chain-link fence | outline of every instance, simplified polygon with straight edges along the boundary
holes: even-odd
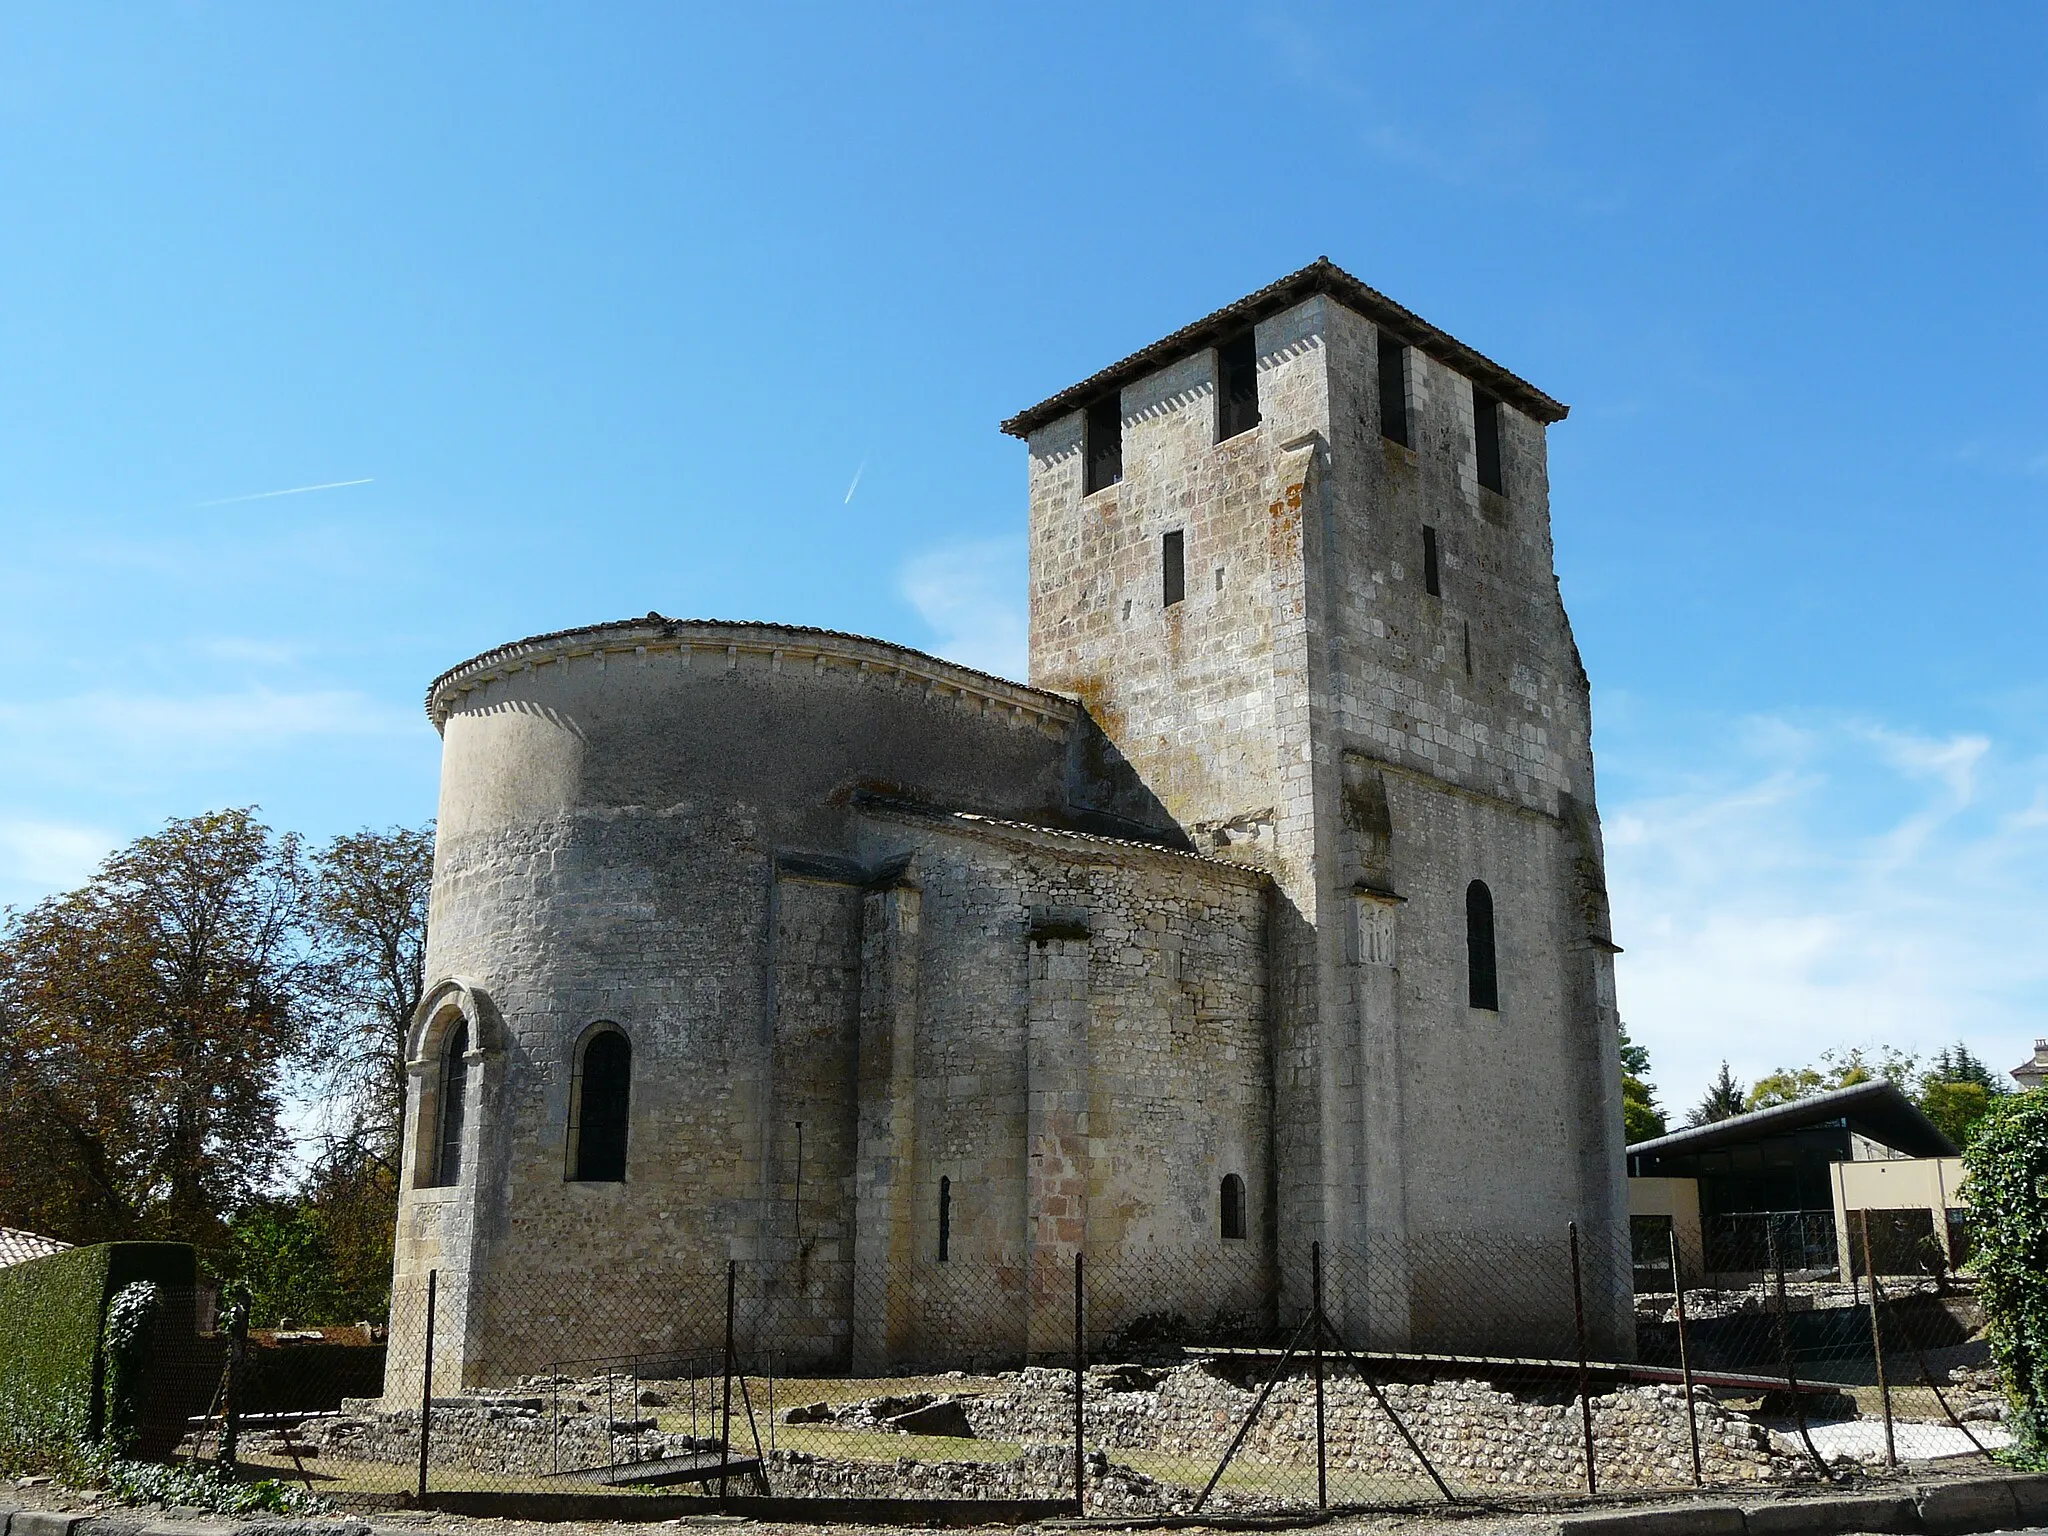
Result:
[[[802,1260],[488,1288],[452,1273],[401,1283],[382,1328],[239,1332],[216,1322],[205,1293],[166,1297],[151,1357],[145,1449],[293,1480],[338,1500],[447,1502],[488,1494],[506,1511],[556,1496],[706,1499],[975,1500],[1022,1514],[1249,1513],[1826,1478],[1842,1455],[1882,1466],[1899,1422],[1936,1424],[1970,1450],[2000,1443],[1949,1378],[1973,1357],[1971,1300],[1954,1282],[1903,1267],[1880,1237],[1848,1278],[1801,1276],[1767,1230],[1762,1266],[1735,1282],[1659,1228],[1522,1238],[1480,1233],[1354,1246],[1222,1244],[1196,1249],[1127,1247],[1100,1260],[1040,1252],[1009,1263],[900,1263],[876,1278]],[[1845,1423],[1867,1432],[1861,1447],[1842,1440]]]

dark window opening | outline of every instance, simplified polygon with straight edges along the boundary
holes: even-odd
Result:
[[[1467,620],[1464,624],[1463,637],[1464,667],[1468,677],[1474,673],[1470,624]]]
[[[1504,492],[1501,463],[1499,424],[1499,404],[1474,386],[1473,405],[1478,482],[1482,487],[1497,492]]]
[[[468,1064],[468,1044],[467,1025],[457,1024],[451,1033],[444,1050],[440,1089],[439,1127],[432,1185],[453,1186],[460,1182],[467,1100]]]
[[[941,1176],[939,1187],[939,1214],[937,1258],[939,1262],[947,1262],[949,1258],[950,1232],[950,1178]]]
[[[1473,880],[1465,893],[1468,934],[1469,1003],[1472,1008],[1499,1011],[1494,905],[1489,888],[1483,881]]]
[[[1122,477],[1122,412],[1119,398],[1111,396],[1087,408],[1084,425],[1084,494],[1092,494],[1120,481]]]
[[[1422,528],[1423,538],[1423,572],[1426,593],[1432,596],[1441,596],[1439,553],[1436,529],[1426,525]]]
[[[1218,346],[1218,399],[1217,438],[1218,442],[1234,437],[1259,425],[1261,418],[1258,399],[1257,358],[1254,335],[1248,331]]]
[[[1233,1173],[1225,1176],[1221,1184],[1221,1236],[1226,1239],[1243,1239],[1246,1235],[1245,1189],[1242,1178]]]
[[[1162,536],[1163,605],[1170,607],[1184,600],[1185,586],[1184,533],[1177,529]]]
[[[1403,446],[1411,445],[1406,391],[1406,347],[1383,331],[1379,334],[1379,355],[1380,423],[1383,437]]]
[[[621,1182],[625,1180],[632,1049],[624,1035],[608,1029],[592,1038],[586,1046],[582,1064],[575,1180],[591,1182]]]

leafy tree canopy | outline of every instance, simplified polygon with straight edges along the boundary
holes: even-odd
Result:
[[[1724,1059],[1717,1077],[1699,1103],[1689,1112],[1686,1124],[1691,1128],[1721,1121],[1745,1110],[1745,1096],[1742,1084],[1733,1075],[1728,1064]]]
[[[1654,1085],[1646,1079],[1650,1066],[1648,1050],[1631,1039],[1625,1024],[1620,1025],[1619,1054],[1623,1070],[1622,1089],[1625,1142],[1632,1144],[1663,1135],[1668,1128],[1665,1115],[1656,1102]]]
[[[369,1316],[388,1280],[406,1023],[419,998],[432,832],[413,828],[339,837],[310,859],[298,838],[273,832],[247,807],[178,820],[112,854],[83,887],[0,917],[0,1123],[8,1127],[0,1169],[0,1222],[82,1243],[144,1237],[181,1239],[219,1250],[253,1279],[324,1267],[341,1309]],[[318,1087],[332,1106],[328,1127],[295,1195],[283,1193],[291,1140],[281,1121],[288,1083]]]

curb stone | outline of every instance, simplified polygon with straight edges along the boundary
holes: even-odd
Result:
[[[1569,1517],[1558,1522],[1558,1536],[1745,1536],[1744,1511],[1734,1504],[1696,1504],[1673,1508]]]
[[[1911,1494],[1856,1496],[1797,1501],[1753,1507],[1744,1513],[1748,1536],[1833,1536],[1845,1532],[1914,1532],[1920,1529],[1919,1511]]]
[[[90,1518],[87,1514],[75,1514],[41,1510],[17,1509],[8,1521],[7,1536],[72,1536],[72,1532]]]
[[[2022,1475],[2007,1478],[2007,1483],[2014,1496],[2019,1518],[2023,1525],[2048,1522],[2048,1475]]]
[[[2018,1523],[2018,1508],[2014,1493],[2006,1481],[1967,1481],[1915,1489],[1919,1519],[1925,1528],[1939,1536],[1955,1533],[1983,1531]]]

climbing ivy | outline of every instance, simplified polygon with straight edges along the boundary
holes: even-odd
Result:
[[[132,1451],[139,1437],[145,1368],[152,1330],[160,1310],[161,1293],[156,1283],[138,1280],[120,1289],[109,1303],[102,1336],[101,1361],[104,1412],[103,1443],[118,1456]]]
[[[2014,1461],[2048,1467],[2048,1092],[2037,1090],[1994,1102],[1965,1149],[1972,1257],[1968,1267],[1978,1280],[1978,1295],[1986,1317],[1993,1358],[2002,1374],[2013,1409]]]

